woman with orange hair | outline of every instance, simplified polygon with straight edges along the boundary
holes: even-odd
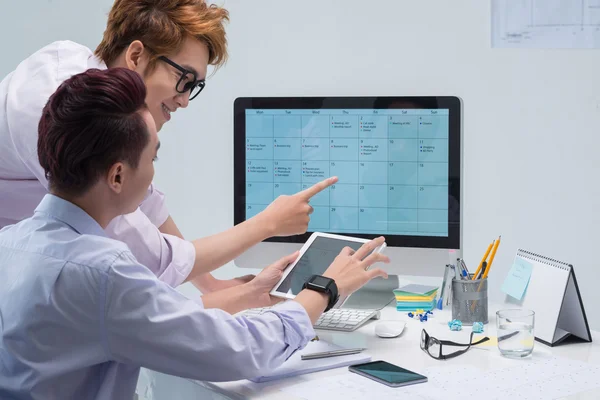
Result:
[[[17,222],[32,215],[35,208],[48,191],[48,181],[37,155],[38,124],[44,105],[60,84],[72,76],[92,68],[101,69],[123,67],[138,72],[143,78],[147,88],[146,104],[159,131],[179,108],[184,108],[204,89],[208,64],[221,67],[227,58],[227,43],[224,26],[229,17],[226,10],[215,5],[209,5],[203,0],[116,0],[110,12],[102,41],[94,52],[84,46],[68,41],[55,42],[41,49],[19,64],[0,84],[0,228]],[[207,272],[225,264],[255,244],[269,237],[305,233],[312,208],[308,203],[309,197],[324,189],[336,180],[331,178],[318,184],[306,193],[278,198],[261,214],[220,234],[192,241],[185,241],[165,206],[163,194],[152,185],[138,209],[132,213],[116,217],[106,228],[107,235],[126,243],[139,262],[149,268],[159,279],[173,287],[189,279],[204,293],[235,286],[250,280],[252,276],[228,280],[217,280]]]

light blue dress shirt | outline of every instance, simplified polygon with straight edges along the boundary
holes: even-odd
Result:
[[[37,399],[132,399],[140,367],[189,378],[211,381],[228,381],[261,375],[282,363],[299,348],[303,348],[315,334],[304,308],[294,301],[289,301],[258,317],[236,317],[217,309],[206,309],[157,279],[151,271],[137,262],[125,244],[106,237],[102,228],[83,210],[71,203],[52,195],[46,195],[32,217],[0,231],[0,398]]]

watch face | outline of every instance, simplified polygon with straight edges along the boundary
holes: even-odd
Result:
[[[330,279],[320,276],[315,276],[311,281],[311,283],[317,286],[325,288],[329,283],[330,281]]]

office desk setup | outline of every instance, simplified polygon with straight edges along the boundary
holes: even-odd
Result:
[[[353,383],[355,392],[362,388],[373,390],[396,391],[399,397],[406,398],[404,390],[417,390],[419,386],[437,384],[447,375],[452,381],[464,379],[466,385],[472,385],[478,381],[485,386],[487,379],[493,385],[492,378],[485,373],[498,372],[498,379],[509,371],[518,371],[533,364],[542,373],[549,368],[546,362],[556,362],[564,373],[572,371],[571,376],[563,378],[549,376],[544,376],[531,372],[523,378],[525,386],[529,382],[546,385],[545,379],[566,387],[566,395],[541,398],[588,399],[600,399],[600,384],[595,388],[583,388],[583,384],[575,384],[581,392],[574,395],[568,392],[568,385],[561,383],[566,379],[575,379],[574,376],[584,379],[583,374],[592,376],[600,372],[600,346],[597,341],[600,337],[599,332],[592,332],[594,341],[590,343],[570,343],[552,347],[536,342],[532,356],[522,359],[513,359],[502,356],[493,340],[496,334],[495,312],[506,307],[501,304],[490,304],[489,323],[485,325],[483,334],[491,338],[489,342],[472,348],[464,354],[450,360],[440,361],[432,358],[420,348],[421,331],[425,328],[430,335],[443,340],[467,343],[471,332],[471,326],[463,326],[462,331],[449,331],[448,322],[452,319],[450,310],[434,311],[434,316],[425,322],[409,318],[407,313],[396,311],[394,304],[381,309],[381,321],[392,320],[404,320],[407,326],[398,338],[386,339],[376,337],[375,330],[378,321],[372,321],[353,332],[317,331],[320,339],[347,347],[364,347],[373,360],[384,360],[415,372],[428,376],[430,382],[401,388],[389,388],[371,380],[349,372],[347,367],[328,370],[262,383],[254,383],[246,380],[220,383],[192,381],[156,373],[156,385],[182,391],[181,398],[243,399],[302,399],[307,387],[296,390],[294,385],[305,384],[322,387],[329,382],[336,384]],[[573,361],[575,365],[563,366],[563,361]],[[475,368],[479,376],[469,376]],[[319,392],[315,391],[313,398],[319,398]],[[162,398],[155,389],[155,398]],[[137,391],[143,400],[143,391]]]
[[[571,333],[589,340],[598,334],[590,333],[572,266],[520,249],[503,288],[504,293],[523,302],[519,305],[470,302],[487,296],[487,278],[501,237],[489,245],[478,268],[472,264],[473,285],[450,279],[451,275],[471,277],[463,263],[457,263],[453,274],[447,269],[462,257],[461,182],[461,100],[453,97],[319,97],[237,98],[234,105],[234,224],[239,224],[259,213],[279,195],[296,193],[329,176],[337,176],[339,181],[310,201],[314,209],[306,235],[269,239],[253,247],[234,260],[236,267],[259,270],[273,261],[297,250],[309,239],[310,232],[325,232],[365,238],[383,234],[387,244],[385,252],[391,259],[401,261],[384,267],[391,276],[412,276],[443,277],[440,302],[446,305],[426,321],[411,318],[392,304],[382,308],[380,321],[401,320],[407,322],[402,334],[395,338],[380,338],[374,332],[379,321],[370,321],[351,332],[316,330],[321,341],[346,348],[366,348],[365,352],[373,361],[382,360],[428,377],[428,382],[394,389],[348,371],[348,366],[258,383],[247,380],[221,383],[193,381],[142,370],[138,393],[140,398],[329,399],[393,398],[426,399],[480,398],[484,392],[486,398],[551,398],[600,399],[600,384],[596,384],[600,371],[600,349],[596,342],[563,344],[553,347],[536,341],[532,356],[513,360],[500,354],[496,337],[496,310],[519,308],[537,311],[534,329],[546,343],[559,343]],[[488,317],[483,333],[489,340],[454,358],[440,361],[421,349],[422,331],[439,340],[469,343],[472,329],[469,323]],[[458,299],[471,305],[457,314],[463,325],[462,330],[451,332],[448,322],[453,319],[448,294],[455,289],[460,287]],[[316,264],[330,265],[333,249],[319,245],[314,258]],[[362,297],[357,308],[381,308],[369,307]],[[399,309],[410,309],[397,297]]]

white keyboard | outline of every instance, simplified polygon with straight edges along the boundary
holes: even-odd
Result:
[[[333,309],[321,315],[317,322],[314,324],[314,328],[317,329],[341,331],[350,332],[355,330],[371,319],[380,319],[380,312],[376,310],[346,309],[340,308],[342,309]],[[247,316],[259,315],[270,308],[254,308],[242,312],[241,314]]]

